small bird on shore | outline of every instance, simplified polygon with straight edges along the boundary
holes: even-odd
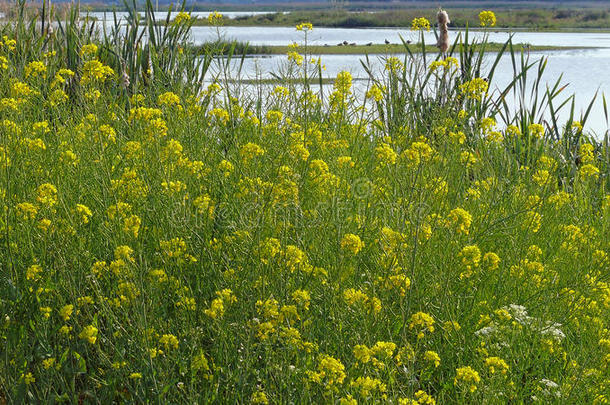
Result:
[[[385,38],[385,43],[386,45],[391,43],[390,42],[390,41],[386,39]]]

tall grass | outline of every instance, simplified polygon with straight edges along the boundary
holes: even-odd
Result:
[[[322,81],[323,63],[310,54],[307,25],[301,27],[305,39],[276,74],[285,86],[241,84],[243,58],[221,46],[200,56],[187,42],[192,19],[184,14],[173,24],[157,24],[149,2],[142,20],[133,4],[126,24],[103,32],[74,9],[50,34],[35,18],[21,17],[3,26],[0,50],[0,207],[0,403],[47,402],[298,403],[605,403],[608,393],[608,269],[610,197],[608,193],[608,141],[590,138],[586,126],[588,112],[578,117],[560,82],[546,88],[543,77],[546,61],[534,61],[507,42],[499,55],[485,53],[486,38],[476,45],[466,33],[442,56],[405,46],[405,58],[388,55],[375,67],[371,60],[363,61],[371,77],[365,90],[352,85],[352,75],[341,71],[330,90]],[[504,89],[494,87],[494,72],[502,55],[511,57],[515,77]],[[568,121],[558,113],[569,108]]]

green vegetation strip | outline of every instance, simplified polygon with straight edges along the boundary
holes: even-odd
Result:
[[[354,12],[331,10],[309,11],[296,11],[288,13],[276,13],[239,17],[232,19],[224,19],[224,25],[241,26],[292,26],[305,21],[313,23],[314,27],[331,27],[352,28],[375,27],[410,27],[414,18],[425,17],[434,22],[438,8],[416,8],[415,9],[382,11],[373,13],[365,11],[361,12]],[[610,12],[606,9],[599,8],[583,9],[519,9],[499,8],[494,10],[497,17],[497,28],[525,28],[538,31],[543,30],[590,29],[607,29],[610,25]],[[448,11],[451,21],[450,27],[479,27],[479,9],[471,8],[449,8]],[[195,25],[208,25],[208,21],[200,18]]]
[[[406,49],[404,45],[400,44],[392,44],[388,45],[382,44],[376,45],[355,45],[339,46],[335,45],[329,46],[310,46],[308,49],[309,53],[322,55],[327,54],[386,54],[405,53]],[[516,44],[515,49],[525,49],[531,51],[546,51],[557,50],[576,49],[576,47],[540,46],[530,46],[523,44]],[[288,46],[269,46],[264,53],[273,54],[282,54],[292,51]],[[490,43],[486,45],[486,51],[496,52],[500,50],[503,45],[496,43]],[[409,48],[413,52],[421,52],[421,46],[414,45]],[[435,46],[426,46],[426,52],[433,52],[438,51]]]
[[[313,55],[377,55],[407,53],[407,48],[402,44],[375,44],[371,45],[322,45],[308,46],[307,53]],[[241,42],[223,42],[219,43],[206,43],[198,47],[200,52],[228,54],[234,45],[234,49],[233,54],[242,55],[281,55],[295,50],[288,46],[251,45]],[[519,51],[523,50],[531,52],[567,50],[580,49],[591,49],[586,47],[534,46],[523,44],[514,44],[515,50]],[[502,48],[503,44],[495,43],[485,43],[485,51],[492,52],[499,52]],[[411,44],[408,49],[413,53],[421,53],[422,49],[420,44]],[[438,48],[433,45],[426,45],[425,53],[433,53],[438,52]],[[305,52],[305,47],[300,47],[296,50],[301,53]],[[473,49],[480,50],[481,46],[474,46]]]

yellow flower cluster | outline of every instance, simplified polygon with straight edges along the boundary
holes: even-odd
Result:
[[[423,339],[426,333],[433,333],[435,330],[435,326],[434,328],[435,321],[432,316],[424,312],[417,312],[412,315],[410,319],[409,326],[410,329],[414,329],[417,333],[417,339]]]
[[[459,86],[461,93],[466,97],[475,100],[481,100],[482,96],[486,95],[489,87],[488,81],[482,78],[475,78],[471,80],[464,83]]]
[[[421,30],[429,31],[431,26],[429,20],[424,17],[420,17],[412,20],[411,29],[412,31],[416,31]]]
[[[209,308],[203,311],[208,317],[215,319],[219,319],[223,317],[225,312],[226,307],[238,301],[231,289],[224,289],[224,290],[216,292],[217,297],[211,303]]]
[[[82,46],[80,52],[81,57],[83,57],[87,59],[89,59],[96,56],[98,49],[97,45],[93,43],[89,43]]]
[[[344,300],[348,305],[353,306],[358,306],[365,309],[369,312],[375,314],[379,313],[381,310],[381,301],[376,297],[370,297],[362,291],[351,288],[345,290],[343,294]]]
[[[460,234],[468,235],[470,227],[472,223],[472,215],[467,211],[461,208],[455,208],[448,213],[447,220],[449,225],[454,228],[457,233]]]
[[[496,25],[496,17],[494,12],[492,11],[487,10],[485,11],[481,11],[479,14],[480,25],[483,27],[492,27]]]
[[[31,61],[25,68],[25,77],[28,78],[33,78],[42,77],[46,76],[47,68],[43,62],[39,61]]]
[[[208,24],[216,26],[221,25],[223,21],[223,16],[220,12],[214,11],[209,14],[207,18]],[[183,21],[188,21],[185,16],[182,16],[180,21],[175,24],[178,24]],[[189,16],[189,21],[190,19],[190,14]],[[178,15],[176,18],[178,19]]]
[[[342,384],[346,376],[345,372],[345,368],[341,361],[331,356],[324,354],[320,356],[318,363],[317,371],[308,371],[308,379],[312,382],[325,385],[328,389],[337,389],[336,385]]]
[[[86,341],[91,344],[95,344],[97,340],[98,333],[98,329],[94,326],[92,325],[88,325],[82,330],[78,336],[80,338]]]
[[[83,66],[83,72],[80,80],[81,85],[85,85],[103,82],[109,77],[114,75],[114,70],[108,66],[104,65],[103,63],[96,59],[85,62]]]
[[[313,26],[312,24],[308,22],[304,22],[297,25],[296,26],[296,30],[299,31],[309,31],[313,30]]]
[[[459,63],[457,59],[454,57],[448,57],[442,60],[433,61],[430,65],[429,67],[430,71],[435,72],[438,70],[443,69],[443,72],[451,71],[453,67],[455,69],[459,68]]]
[[[358,235],[352,234],[345,234],[341,240],[340,245],[341,249],[354,255],[356,255],[363,249],[365,245]]]
[[[176,16],[173,21],[173,24],[177,25],[181,25],[189,22],[193,19],[192,18],[190,14],[184,11],[180,11]],[[217,18],[212,18],[212,22],[210,22],[210,16],[215,13],[211,13],[208,17],[208,21],[213,25],[218,25],[213,22],[213,21]],[[219,19],[222,19],[222,16],[220,16]]]
[[[477,385],[481,380],[479,373],[475,370],[469,366],[457,368],[456,373],[454,380],[454,385],[458,385],[466,387],[468,391],[473,392],[477,390]]]

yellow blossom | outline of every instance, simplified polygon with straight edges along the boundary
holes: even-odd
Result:
[[[312,24],[308,22],[303,22],[305,23],[301,23],[296,26],[296,30],[301,31],[309,31],[313,30],[313,26]]]
[[[79,216],[81,224],[87,224],[92,215],[92,213],[90,209],[86,206],[82,204],[77,204],[76,207],[76,211]]]
[[[440,364],[440,356],[434,351],[426,351],[423,357],[425,361],[432,363],[434,367],[438,367]]]
[[[179,344],[179,342],[175,335],[169,334],[164,334],[159,340],[159,344],[163,345],[164,346],[166,351],[170,349],[177,349]]]
[[[92,325],[88,325],[82,330],[78,336],[80,338],[86,341],[91,344],[95,344],[97,339],[98,331],[96,327]]]
[[[475,78],[470,81],[464,83],[459,86],[460,91],[468,98],[476,100],[481,100],[482,96],[486,94],[488,90],[488,82],[481,78]]]
[[[478,372],[469,366],[465,367],[461,367],[456,369],[456,376],[454,379],[454,386],[463,385],[467,387],[470,392],[476,391],[477,385],[481,380]]]
[[[345,234],[342,239],[340,243],[341,247],[344,251],[350,252],[351,254],[356,255],[364,248],[365,244],[361,240],[359,236],[354,234]]]
[[[57,191],[56,187],[49,183],[41,184],[37,189],[37,201],[44,206],[48,207],[52,207],[56,205],[58,201],[57,195]]]
[[[220,12],[214,11],[209,14],[207,18],[208,22],[208,24],[216,26],[221,25],[222,25],[223,21],[223,16]],[[183,17],[181,18],[186,18],[184,17]]]
[[[74,306],[71,304],[67,304],[60,309],[59,314],[65,322],[69,320],[73,312]]]
[[[485,359],[485,364],[488,368],[490,373],[493,374],[497,372],[501,373],[502,374],[506,374],[508,370],[509,366],[508,365],[504,360],[499,357],[489,357]]]
[[[481,11],[479,14],[480,25],[483,27],[492,27],[496,25],[496,17],[494,12],[492,11]]]
[[[432,333],[435,329],[434,325],[435,321],[429,314],[422,312],[417,312],[411,316],[409,324],[409,329],[416,329],[418,339],[423,338],[426,332]]]
[[[412,20],[411,29],[413,31],[421,30],[430,31],[430,24],[429,20],[423,17],[419,17],[421,18],[416,18]]]
[[[190,22],[192,18],[190,14],[184,11],[180,11],[176,16],[174,19],[173,24],[176,25],[181,25],[181,24]],[[219,17],[222,18],[222,17],[223,16]]]

